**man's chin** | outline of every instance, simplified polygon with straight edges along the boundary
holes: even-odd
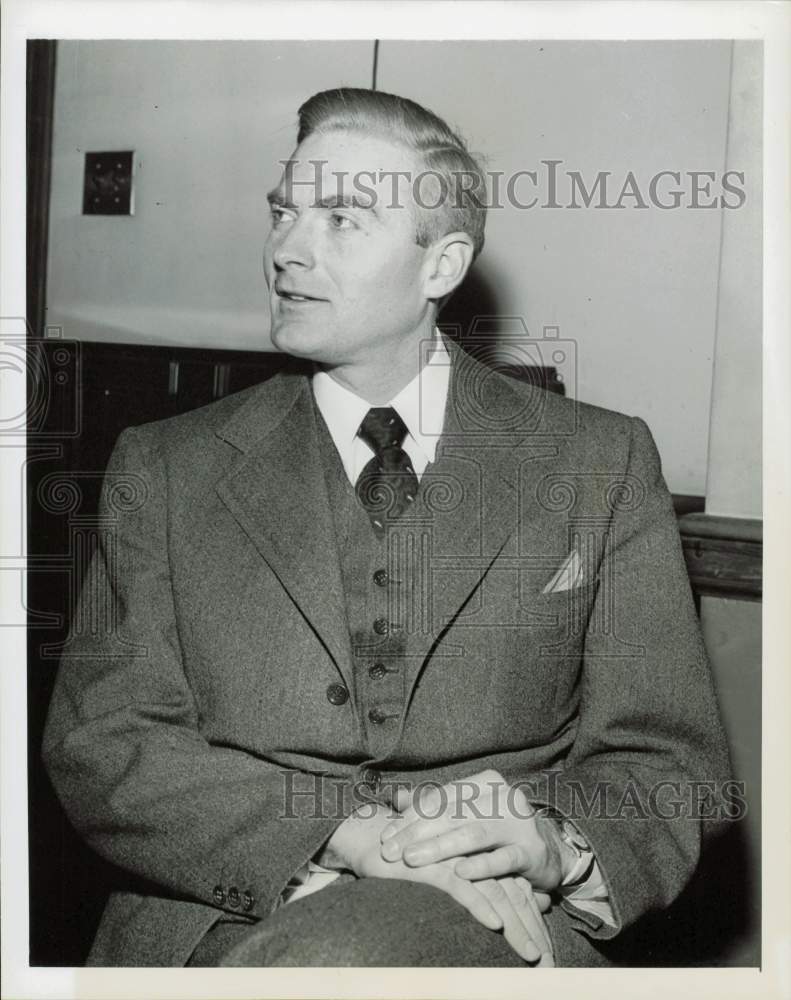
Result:
[[[278,350],[296,357],[319,361],[323,360],[327,347],[323,331],[307,324],[288,321],[278,320],[273,326],[270,332],[270,338],[273,344]]]

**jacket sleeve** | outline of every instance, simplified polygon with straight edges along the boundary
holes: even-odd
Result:
[[[198,901],[254,917],[269,914],[291,876],[316,852],[342,818],[340,805],[350,786],[340,778],[303,776],[234,748],[210,745],[200,732],[198,710],[183,669],[167,556],[167,489],[162,462],[155,450],[142,447],[146,435],[133,428],[121,434],[108,466],[101,497],[99,542],[83,584],[65,657],[61,661],[45,730],[43,754],[52,782],[72,823],[94,850],[120,867],[162,888],[164,894]],[[310,794],[286,797],[289,784]]]
[[[719,828],[729,817],[727,794],[729,759],[708,663],[693,602],[670,494],[663,480],[657,450],[646,424],[633,418],[627,469],[609,494],[612,516],[596,583],[597,590],[587,622],[577,736],[562,771],[555,774],[546,802],[574,821],[595,851],[616,922],[613,928],[565,900],[562,906],[571,921],[560,928],[561,937],[573,929],[600,941],[615,936],[645,913],[666,908],[681,892],[697,867],[702,837]],[[560,964],[575,964],[560,955]]]

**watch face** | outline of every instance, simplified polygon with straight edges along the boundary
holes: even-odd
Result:
[[[569,820],[564,820],[562,827],[562,833],[565,840],[572,846],[581,852],[586,852],[591,850],[586,839],[574,825]]]

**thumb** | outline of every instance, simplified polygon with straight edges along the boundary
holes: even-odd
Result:
[[[412,789],[404,786],[399,786],[394,793],[392,801],[393,806],[398,812],[402,812],[411,806],[414,800],[419,800],[419,792],[413,793]]]
[[[540,891],[534,890],[533,895],[536,902],[541,913],[547,912],[551,905],[551,896],[548,894]]]

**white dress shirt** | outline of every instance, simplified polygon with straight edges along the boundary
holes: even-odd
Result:
[[[427,354],[427,361],[416,376],[386,405],[395,409],[409,431],[402,446],[409,458],[419,481],[430,463],[434,461],[438,442],[442,430],[450,380],[451,360],[439,331],[435,329],[435,340]],[[349,482],[353,485],[374,452],[357,433],[371,404],[337,382],[326,371],[318,371],[312,378],[312,388],[316,402],[338,452]],[[611,925],[615,923],[602,875],[592,852],[583,852],[577,863],[564,880],[559,892],[581,910],[592,913]],[[339,873],[310,861],[293,876],[280,901],[285,904],[324,888],[338,877]],[[574,885],[589,868],[591,874],[578,885]]]
[[[406,425],[408,432],[403,445],[419,481],[428,464],[434,461],[438,441],[442,430],[450,377],[450,357],[438,331],[426,363],[420,371],[386,406],[394,408]],[[375,452],[358,434],[359,427],[372,405],[335,380],[326,371],[319,371],[311,378],[315,400],[337,449],[348,479],[353,486],[363,469]]]

